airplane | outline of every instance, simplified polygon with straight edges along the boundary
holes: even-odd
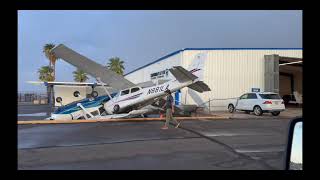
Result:
[[[180,66],[175,66],[169,69],[169,70],[175,78],[162,84],[144,88],[137,86],[130,87],[111,94],[104,85],[100,78],[96,78],[105,90],[107,95],[103,96],[95,97],[91,100],[87,99],[78,102],[74,102],[70,104],[60,108],[56,111],[52,113],[51,119],[67,120],[68,119],[86,119],[109,118],[121,118],[147,114],[156,111],[164,110],[155,104],[163,99],[161,98],[166,97],[165,90],[169,89],[173,93],[185,87],[188,87],[200,93],[212,90],[204,83],[200,77],[202,77],[204,63],[204,59],[199,56],[197,60],[196,58],[191,65],[189,71]]]
[[[199,92],[211,91],[210,89],[202,80],[204,61],[206,54],[198,54],[191,65],[190,72],[180,66],[176,66],[169,69],[169,70],[174,77],[174,79],[164,81],[156,84],[148,82],[137,84],[132,83],[123,77],[82,55],[76,52],[62,44],[61,44],[51,50],[57,58],[60,58],[82,70],[86,73],[96,78],[98,82],[105,91],[107,95],[97,96],[92,93],[91,97],[70,103],[62,106],[52,113],[51,119],[80,119],[101,118],[110,118],[127,117],[146,114],[155,111],[160,111],[159,105],[165,95],[164,91],[169,88],[172,93],[182,88],[187,87]],[[76,97],[81,96],[79,92],[75,92],[72,94]],[[104,86],[108,86],[112,88],[111,93]],[[56,101],[63,101],[60,99],[56,98]],[[55,82],[50,83],[54,84]]]

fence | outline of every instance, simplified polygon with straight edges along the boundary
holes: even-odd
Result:
[[[17,99],[18,104],[24,104],[22,103],[29,104],[48,104],[48,98],[47,93],[31,92],[18,92]]]
[[[227,98],[219,99],[209,98],[209,100],[199,105],[199,107],[201,107],[205,110],[209,112],[214,111],[223,111],[227,110],[229,103],[237,101],[237,98],[239,97],[234,97],[232,98]]]
[[[238,97],[233,97],[231,98],[227,98],[219,99],[209,98],[209,100],[202,103],[198,105],[197,109],[203,111],[207,112],[218,111],[227,111],[227,109],[230,102],[235,103],[237,101]],[[185,105],[184,103],[175,100],[175,102],[181,105]]]

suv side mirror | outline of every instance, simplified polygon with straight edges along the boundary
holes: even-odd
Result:
[[[298,118],[296,119],[295,119],[290,122],[288,138],[287,145],[286,157],[285,166],[285,170],[302,170],[303,167],[302,154],[303,151],[302,144],[303,123],[302,118]]]

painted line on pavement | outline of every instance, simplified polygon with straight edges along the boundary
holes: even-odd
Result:
[[[141,121],[163,121],[166,119],[164,118],[124,118],[120,119],[104,119],[84,120],[34,120],[22,121],[18,121],[18,124],[22,125],[23,124],[53,124],[80,123],[85,123],[104,122],[116,122]],[[220,116],[211,116],[209,117],[174,117],[178,120],[222,120],[229,119],[228,117]]]

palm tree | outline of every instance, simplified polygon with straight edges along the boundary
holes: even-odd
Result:
[[[53,69],[49,66],[43,66],[38,70],[39,76],[39,80],[46,82],[51,81],[53,80],[53,76],[52,75]]]
[[[52,75],[53,70],[52,67],[48,66],[43,66],[39,69],[38,70],[39,76],[39,80],[44,82],[53,81],[54,79],[54,77]],[[50,103],[52,98],[51,97],[51,88],[48,84],[47,88],[48,102]]]
[[[43,48],[43,52],[44,52],[46,57],[48,58],[49,62],[49,66],[52,67],[53,71],[52,73],[53,81],[55,80],[55,64],[58,59],[51,51],[55,46],[54,44],[50,43],[49,44],[45,44]]]
[[[74,81],[79,82],[84,82],[89,79],[86,73],[82,70],[77,69],[77,70],[73,72],[74,80]]]
[[[124,61],[120,60],[120,58],[116,57],[112,58],[110,58],[108,63],[107,64],[107,68],[115,72],[120,75],[123,75],[124,69],[125,69],[123,63],[124,65]]]

